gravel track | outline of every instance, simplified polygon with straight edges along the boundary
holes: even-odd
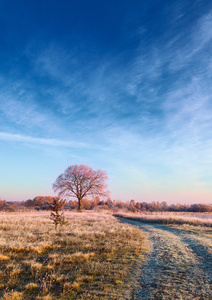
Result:
[[[140,299],[148,300],[149,299],[180,299],[185,300],[187,299],[198,300],[212,299],[212,256],[208,249],[201,241],[201,238],[197,240],[193,234],[183,232],[179,230],[166,226],[155,224],[149,224],[123,218],[120,218],[121,221],[140,227],[147,235],[149,242],[149,251],[139,277],[140,286],[131,299],[135,300]]]

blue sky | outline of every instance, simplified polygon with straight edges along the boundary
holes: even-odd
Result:
[[[212,42],[212,3],[203,0],[143,1],[82,1],[24,0],[16,1],[0,0],[0,7],[0,175],[0,195],[3,200],[25,200],[40,195],[53,195],[52,184],[55,180],[70,164],[85,164],[97,169],[104,169],[108,174],[112,199],[121,200],[182,202],[180,203],[211,202],[212,192]]]

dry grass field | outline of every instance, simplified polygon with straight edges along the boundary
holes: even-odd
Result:
[[[47,300],[56,299],[129,299],[134,285],[136,285],[136,280],[134,275],[138,262],[140,263],[146,250],[144,237],[142,231],[128,224],[122,224],[116,218],[109,214],[86,212],[80,213],[68,212],[64,214],[69,222],[67,226],[60,227],[56,232],[52,222],[49,218],[50,212],[35,212],[33,213],[0,213],[0,299],[8,300],[33,299],[43,299]]]
[[[212,213],[200,213],[178,212],[148,212],[138,213],[124,212],[120,211],[114,215],[119,216],[120,216],[131,219],[149,223],[170,224],[168,225],[175,224],[181,225],[185,224],[197,226],[201,226],[212,227]]]

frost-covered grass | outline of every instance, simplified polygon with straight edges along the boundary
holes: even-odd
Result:
[[[48,300],[55,299],[124,299],[129,297],[133,284],[136,284],[133,274],[145,251],[144,237],[142,231],[130,225],[120,223],[116,218],[109,214],[85,212],[81,213],[67,212],[65,215],[70,224],[62,227],[56,232],[53,223],[49,218],[50,212],[39,212],[27,213],[0,213],[0,298],[5,300],[24,299],[44,299]]]
[[[181,225],[174,225],[176,224],[169,226],[175,229],[179,230],[179,232],[187,234],[194,240],[195,240],[201,244],[207,250],[210,255],[212,255],[212,227],[204,226],[197,226],[185,224]]]
[[[115,214],[115,216],[118,216],[140,221],[145,222],[153,223],[168,224],[179,224],[177,225],[187,224],[197,226],[203,226],[212,227],[212,213],[190,213],[186,212],[182,213],[172,212],[154,212],[142,213],[120,212]]]

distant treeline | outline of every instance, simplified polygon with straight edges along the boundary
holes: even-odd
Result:
[[[122,209],[133,212],[139,211],[148,212],[163,212],[167,211],[176,212],[212,212],[212,204],[194,204],[190,205],[180,204],[180,203],[168,205],[167,202],[150,202],[152,203],[144,202],[136,202],[133,200],[125,202],[121,201],[111,200],[109,199],[105,201],[100,199],[99,197],[95,197],[93,200],[85,199],[82,200],[82,208],[86,210],[99,209],[110,209],[116,211]],[[50,210],[49,203],[50,205],[55,197],[49,196],[38,196],[33,199],[29,199],[25,201],[19,202],[7,202],[4,200],[0,200],[0,210],[8,211],[25,210],[31,209],[40,210]],[[78,207],[78,200],[68,200],[64,206],[64,209],[71,210],[76,210]]]

